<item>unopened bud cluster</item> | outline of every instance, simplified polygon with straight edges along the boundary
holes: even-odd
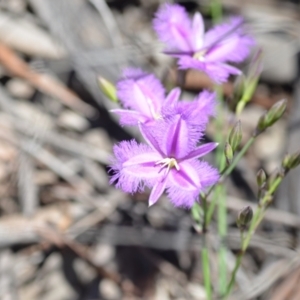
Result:
[[[100,89],[107,98],[114,102],[118,102],[117,94],[116,89],[116,87],[111,82],[104,78],[100,76],[99,78],[98,76],[98,82]]]
[[[226,160],[226,164],[229,165],[231,164],[233,157],[233,151],[231,145],[227,142],[226,141],[224,151]]]
[[[259,189],[258,196],[260,199],[263,194],[264,201],[263,205],[271,202],[273,197],[274,192],[276,191],[282,180],[285,176],[291,169],[295,168],[300,165],[300,150],[292,154],[287,154],[284,158],[282,162],[282,166],[278,169],[276,169],[270,174],[268,178],[263,170],[260,170],[257,174],[257,182]]]
[[[246,84],[246,79],[244,74],[240,74],[236,79],[233,86],[233,93],[232,98],[230,103],[230,107],[232,110],[233,111],[239,111],[238,115],[242,110],[245,105],[245,103],[242,103],[243,96],[245,92]]]
[[[281,179],[284,177],[284,173],[279,169],[275,169],[270,175],[267,180],[266,183],[266,189],[270,191],[271,190],[276,190],[279,184]]]
[[[282,163],[282,167],[284,168],[285,173],[286,173],[290,170],[297,167],[300,163],[300,151],[298,151],[292,154],[287,154],[284,158]]]
[[[242,132],[241,123],[239,120],[234,126],[231,131],[229,135],[228,142],[231,147],[233,152],[235,152],[237,149],[242,139]]]
[[[260,49],[254,56],[250,64],[249,63],[250,68],[247,73],[247,76],[241,75],[238,77],[234,85],[233,99],[231,107],[236,105],[236,114],[239,115],[243,110],[245,106],[251,99],[255,91],[259,78],[260,74],[262,70],[262,53]]]
[[[257,173],[256,177],[258,186],[260,188],[262,188],[265,184],[267,177],[265,171],[262,169],[260,169]]]
[[[228,139],[228,142],[226,142],[224,152],[226,160],[227,165],[231,164],[235,151],[237,150],[241,142],[242,138],[242,132],[241,123],[239,120],[234,126],[230,132]]]
[[[283,115],[286,109],[287,103],[287,101],[285,100],[281,100],[273,105],[270,109],[270,110],[260,117],[256,130],[256,135],[260,134],[262,132],[279,120]]]
[[[244,230],[250,223],[253,217],[253,211],[251,207],[250,206],[246,206],[240,211],[237,220],[237,226],[242,230]]]

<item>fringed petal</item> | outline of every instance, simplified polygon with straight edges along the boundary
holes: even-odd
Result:
[[[139,112],[130,110],[118,109],[114,109],[110,111],[120,116],[120,123],[122,126],[127,125],[133,126],[138,124],[140,121],[140,123],[144,123],[148,121],[150,119],[146,116],[145,116]]]
[[[207,143],[202,145],[198,147],[192,151],[186,156],[181,160],[187,160],[197,158],[199,158],[207,154],[215,149],[218,145],[218,143],[213,143]]]
[[[166,185],[166,177],[163,177],[160,181],[156,183],[153,187],[149,197],[149,206],[151,206],[156,203],[163,193],[165,189]]]
[[[209,165],[208,163],[196,160],[188,162],[189,166],[185,163],[184,169],[191,182],[198,184],[195,187],[192,183],[184,185],[183,183],[182,176],[179,181],[179,176],[175,177],[169,176],[169,180],[167,186],[167,194],[171,201],[176,207],[191,208],[196,200],[199,198],[199,193],[214,184],[218,181],[219,177],[218,171]],[[176,173],[174,169],[173,174]],[[179,164],[182,166],[182,163]]]
[[[153,21],[153,27],[157,34],[159,38],[162,42],[166,43],[167,49],[172,50],[189,51],[194,50],[191,40],[192,34],[191,21],[187,13],[183,7],[179,5],[175,5],[165,4],[158,10]]]
[[[172,89],[167,96],[164,102],[164,106],[170,108],[174,107],[177,103],[179,99],[181,93],[181,89],[177,87],[177,88]]]
[[[204,37],[204,48],[208,49],[219,43],[223,40],[226,39],[231,35],[238,33],[236,32],[240,33],[244,21],[243,18],[239,17],[232,17],[227,23],[223,23],[219,25],[214,26],[213,28],[207,31]]]
[[[165,137],[163,143],[164,148],[168,157],[180,158],[187,154],[190,150],[191,144],[191,131],[186,121],[182,119],[180,115],[176,115],[170,122],[166,123],[165,133],[164,131]]]
[[[206,55],[206,62],[223,62],[227,61],[236,62],[242,62],[249,55],[251,47],[254,44],[252,39],[246,36],[242,36],[235,34],[230,37],[222,41],[210,50]]]
[[[117,188],[119,188],[126,192],[132,193],[143,190],[145,185],[151,187],[159,180],[162,175],[159,172],[160,167],[155,164],[160,157],[159,155],[148,146],[143,144],[139,144],[135,140],[130,141],[124,141],[114,146],[113,152],[115,156],[110,167],[112,175],[110,180],[110,184],[115,183]]]
[[[203,47],[204,37],[204,29],[205,31],[204,22],[202,16],[198,11],[194,16],[193,18],[193,22],[192,27],[193,37],[192,42],[193,40],[194,49],[197,50],[201,49]]]
[[[117,93],[118,97],[122,103],[125,108],[129,108],[139,112],[150,119],[155,119],[160,113],[161,107],[164,99],[165,91],[161,83],[154,75],[146,73],[139,69],[129,68],[131,69],[126,69],[123,73],[123,78],[118,82],[117,87]]]

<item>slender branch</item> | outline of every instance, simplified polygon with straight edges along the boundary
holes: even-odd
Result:
[[[229,284],[228,284],[226,292],[224,298],[226,299],[230,294],[235,282],[236,274],[241,264],[242,258],[244,255],[249,245],[251,239],[257,228],[263,219],[267,207],[270,201],[270,198],[276,190],[281,182],[283,178],[279,177],[280,178],[277,178],[261,200],[259,205],[254,215],[248,231],[246,236],[245,237],[242,241],[242,245],[236,261],[235,266],[233,270]]]
[[[203,223],[202,230],[203,234],[206,234],[207,230],[207,221],[206,223],[207,215],[208,205],[207,201],[207,197],[206,197],[203,195],[201,195],[203,210]],[[205,197],[202,197],[203,196]]]
[[[216,24],[217,23],[222,19],[222,7],[221,0],[213,0],[211,4],[211,10],[213,22]]]
[[[227,233],[227,219],[226,196],[226,190],[224,185],[219,185],[216,190],[217,198],[219,198],[218,201],[218,207],[217,211],[218,215],[218,234],[220,238],[221,242],[218,252],[219,280],[219,294],[221,295],[225,293],[226,292],[227,284],[227,273],[226,254],[227,252],[226,247],[224,243]]]
[[[210,270],[209,253],[208,249],[207,230],[206,220],[207,204],[207,199],[205,198],[203,199],[202,200],[202,208],[200,213],[200,205],[196,202],[192,208],[192,217],[197,224],[199,225],[202,232],[202,236],[201,237],[203,246],[201,250],[201,257],[204,283],[207,299],[210,300],[212,299],[212,292],[211,285]],[[203,215],[201,219],[201,211]],[[203,197],[203,195],[200,196]]]
[[[211,300],[212,298],[211,282],[210,277],[210,269],[209,254],[207,246],[207,237],[208,236],[204,235],[204,247],[203,247],[201,252],[202,260],[202,264],[204,280],[204,284],[206,293],[207,300]]]
[[[223,179],[227,176],[230,175],[233,170],[236,166],[237,164],[247,151],[253,143],[255,140],[256,136],[252,136],[244,146],[240,152],[237,155],[234,159],[232,163],[224,171],[221,179]]]
[[[210,194],[214,189],[214,188],[222,182],[223,182],[226,177],[229,176],[240,160],[247,151],[251,146],[255,140],[256,136],[252,136],[234,159],[232,163],[224,169],[221,173],[222,175],[219,181],[215,185],[210,188],[206,194],[202,196],[202,199],[207,199]],[[212,200],[212,201],[208,208],[208,210],[206,216],[206,225],[208,226],[212,218],[213,213],[217,202],[217,197]]]
[[[207,230],[206,218],[207,208],[207,198],[204,197],[203,199],[202,197],[203,214],[202,231],[202,235],[203,247],[201,250],[202,265],[203,271],[204,284],[206,293],[207,300],[211,300],[212,298],[211,280],[210,275],[210,268],[209,253],[208,249]]]

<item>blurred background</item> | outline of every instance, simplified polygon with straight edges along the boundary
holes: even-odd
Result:
[[[100,75],[115,83],[124,67],[135,66],[156,74],[169,87],[181,83],[173,59],[161,53],[162,46],[156,38],[151,25],[153,16],[159,5],[165,2],[159,0],[0,0],[0,300],[89,300],[150,299],[157,300],[182,299],[205,299],[200,259],[201,239],[196,231],[189,211],[174,208],[165,198],[149,209],[147,203],[149,192],[127,195],[109,185],[107,171],[113,143],[138,136],[136,131],[118,126],[117,118],[108,112],[118,105],[109,101],[100,91],[97,79]],[[283,98],[288,100],[288,111],[284,118],[259,137],[227,182],[228,233],[224,241],[218,239],[215,220],[210,230],[212,276],[217,283],[217,249],[222,241],[227,247],[227,268],[232,269],[239,246],[239,232],[235,224],[237,212],[247,204],[255,208],[257,188],[255,173],[263,167],[269,175],[279,165],[285,153],[300,150],[300,92],[299,69],[300,31],[300,5],[298,0],[221,0],[225,18],[237,14],[243,15],[251,32],[264,52],[261,79],[253,98],[242,113],[243,143],[248,139],[262,113]],[[237,277],[237,285],[231,299],[300,300],[300,258],[297,252],[300,224],[300,169],[291,172],[284,181],[262,224],[253,238]],[[191,99],[204,88],[212,88],[213,84],[206,76],[196,71],[189,71],[182,87],[185,99]],[[204,15],[207,28],[212,24],[209,0],[189,1],[174,1],[185,6],[190,13],[199,11]],[[225,98],[230,100],[234,89],[234,79],[223,86]],[[214,140],[214,126],[208,126],[206,140]],[[225,113],[229,119],[231,114],[229,105]],[[248,66],[246,62],[240,67],[246,71]],[[208,160],[215,161],[213,154]]]

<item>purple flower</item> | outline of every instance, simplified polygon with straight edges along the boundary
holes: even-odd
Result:
[[[252,38],[243,34],[242,26],[243,22],[242,18],[238,17],[232,18],[229,23],[216,26],[207,32],[204,32],[204,23],[200,13],[195,14],[193,20],[191,20],[184,8],[179,5],[164,4],[158,11],[153,22],[153,26],[158,35],[159,39],[167,45],[165,52],[170,55],[179,58],[178,62],[179,68],[184,69],[192,68],[200,70],[206,73],[215,81],[219,83],[226,81],[230,74],[236,75],[242,72],[238,69],[225,62],[233,62],[237,63],[241,62],[249,55],[249,51],[254,42]]]
[[[172,120],[158,122],[152,126],[147,126],[140,124],[141,133],[148,144],[139,144],[134,141],[124,141],[119,144],[114,146],[115,159],[111,167],[114,173],[110,182],[112,183],[116,182],[116,186],[126,192],[133,193],[138,191],[142,191],[145,186],[152,188],[149,200],[149,205],[153,205],[159,198],[165,190],[172,203],[176,206],[190,208],[196,200],[200,192],[207,187],[216,183],[219,177],[217,170],[213,168],[207,163],[197,159],[213,150],[218,145],[215,143],[208,143],[197,147],[193,138],[190,133],[190,129],[180,116],[176,115]]]
[[[139,69],[130,68],[123,71],[123,78],[117,83],[117,95],[125,109],[115,109],[111,111],[120,115],[120,123],[123,125],[136,125],[139,123],[152,124],[159,120],[166,119],[178,114],[185,120],[194,125],[205,125],[208,121],[209,117],[214,114],[215,102],[215,94],[205,91],[199,94],[194,101],[179,101],[181,91],[178,87],[174,89],[165,97],[166,92],[161,83],[154,75],[146,73]]]

